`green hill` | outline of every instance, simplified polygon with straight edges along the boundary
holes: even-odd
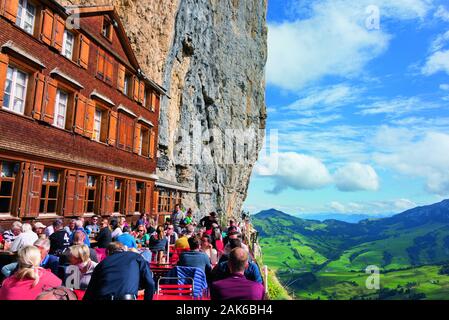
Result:
[[[253,224],[258,229],[265,263],[275,271],[281,281],[302,298],[359,298],[363,296],[354,284],[367,277],[364,271],[370,265],[378,266],[383,274],[388,275],[384,280],[385,289],[390,284],[396,283],[395,273],[403,280],[405,270],[409,270],[408,282],[413,283],[415,278],[419,278],[416,272],[428,271],[431,265],[438,269],[440,265],[449,261],[449,200],[429,206],[419,207],[388,218],[361,221],[355,224],[334,220],[317,221],[300,219],[273,209],[260,212],[253,216]],[[409,288],[402,298],[416,298],[423,297],[419,288]],[[326,289],[335,288],[327,295],[308,295],[318,289],[326,291]],[[433,276],[433,280],[445,283],[446,276]],[[433,275],[438,273],[432,268]],[[426,296],[432,295],[428,290]]]

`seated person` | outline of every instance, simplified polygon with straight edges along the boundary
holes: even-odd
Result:
[[[203,235],[203,237],[201,239],[201,252],[202,252],[206,253],[210,260],[212,265],[216,265],[218,262],[218,253],[216,249],[214,248],[213,247],[211,243],[211,237],[207,235]]]
[[[200,251],[200,243],[199,239],[195,237],[188,238],[190,249],[190,251],[182,252],[179,258],[178,266],[195,267],[199,268],[205,271],[207,276],[211,270],[211,263],[209,257],[204,253]]]
[[[85,294],[83,300],[136,300],[139,289],[144,289],[144,300],[152,300],[155,289],[153,276],[148,263],[144,258],[137,253],[126,251],[124,245],[118,242],[112,242],[107,249],[107,258],[97,265],[92,275],[89,285]]]
[[[248,266],[248,253],[243,248],[234,248],[230,253],[228,262],[227,262],[230,273],[226,278],[212,283],[211,290],[211,296],[212,300],[263,300],[264,296],[264,288],[262,284],[246,279],[243,273]]]
[[[123,233],[119,236],[117,238],[117,242],[119,242],[126,246],[128,248],[137,248],[137,246],[135,238],[129,233],[131,227],[125,226],[123,228]]]
[[[10,230],[7,230],[3,232],[3,241],[11,242],[11,244],[22,231],[22,223],[18,221],[14,221],[12,225]]]
[[[171,224],[167,226],[166,235],[166,236],[168,240],[170,245],[175,245],[175,244],[178,239],[178,235],[175,231],[175,229],[174,225]]]
[[[90,250],[86,245],[82,244],[83,245],[75,245],[70,248],[70,256],[69,258],[70,264],[77,267],[79,272],[75,273],[75,276],[78,277],[75,281],[76,284],[79,284],[79,287],[71,288],[74,289],[86,290],[91,279],[92,274],[94,270],[98,263],[94,262],[90,259]]]
[[[83,221],[81,218],[80,220],[76,220],[75,225],[75,229],[70,236],[70,239],[72,244],[76,244],[74,238],[75,234],[82,232],[85,236],[83,240],[83,243],[90,247],[90,241],[87,233],[83,226]]]
[[[41,254],[41,260],[40,267],[45,269],[49,269],[53,274],[58,275],[59,261],[59,257],[49,254],[50,246],[50,240],[42,238],[39,238],[33,245],[40,250]],[[17,272],[18,268],[18,261],[10,264],[3,267],[1,271],[4,276],[8,277]]]
[[[98,248],[102,248],[104,249],[108,247],[108,246],[112,241],[112,233],[109,227],[109,223],[108,219],[104,218],[102,221],[101,228],[95,239],[96,239]]]
[[[76,293],[72,290],[66,287],[61,286],[59,287],[51,287],[47,289],[47,287],[41,294],[40,293],[36,299],[37,300],[63,300],[61,301],[68,300],[78,300]]]
[[[111,228],[112,232],[111,233],[112,241],[115,241],[117,237],[121,235],[123,232],[121,228],[117,219],[115,218],[113,218],[110,223]]]
[[[135,239],[138,245],[139,245],[142,247],[148,247],[149,245],[150,240],[150,236],[146,231],[145,225],[141,224],[137,226],[137,232],[136,239]]]
[[[165,235],[164,227],[162,225],[158,226],[156,231],[157,232],[150,236],[149,247],[152,252],[155,253],[163,252],[167,250],[167,243],[168,243],[167,239]],[[160,257],[158,257],[158,261],[160,261]]]
[[[79,230],[74,233],[73,240],[73,245],[80,245],[85,244],[85,240],[86,234],[80,230]],[[61,265],[70,263],[70,250],[67,250],[60,258],[60,263]],[[89,247],[89,251],[90,259],[94,262],[99,263],[98,258],[95,249]]]
[[[50,271],[41,267],[41,252],[36,246],[26,246],[18,251],[18,271],[13,275],[4,280],[2,287],[0,289],[0,300],[35,300],[45,287],[54,287],[61,286],[62,281]]]
[[[63,221],[61,219],[57,219],[53,222],[53,226],[54,232],[49,236],[51,246],[50,247],[50,253],[57,256],[61,256],[67,249],[70,245],[70,238],[68,232],[64,229],[63,225]]]
[[[92,233],[96,234],[100,231],[100,227],[98,223],[99,223],[99,218],[97,215],[93,215],[90,222],[86,227],[86,231],[87,230],[89,234]]]
[[[214,269],[212,273],[213,281],[224,279],[230,275],[230,271],[227,263],[230,255],[223,255],[220,259],[219,263]],[[250,256],[248,254],[248,265],[244,272],[246,279],[260,283],[263,283],[263,281],[259,268],[257,264],[251,260]],[[229,244],[232,250],[236,248],[242,248],[240,239],[231,239]]]
[[[191,225],[187,225],[187,226],[182,236],[176,241],[175,246],[176,249],[190,249],[189,242],[188,244],[188,239],[192,237],[194,234],[194,227]]]
[[[32,227],[29,223],[24,223],[21,228],[21,232],[15,239],[11,246],[10,251],[14,252],[18,252],[22,247],[28,246],[32,246],[37,239],[38,241],[38,237],[37,234],[32,231]]]
[[[230,243],[229,243],[231,239],[238,239],[242,240],[242,234],[235,231],[232,232],[228,234],[226,244],[224,248],[224,254],[229,254],[231,250]],[[242,242],[241,245],[241,247],[247,251],[249,254],[249,250],[247,245]]]
[[[38,222],[34,224],[33,231],[37,234],[38,238],[48,238],[46,234],[45,233],[45,229],[48,227],[43,224],[44,223]]]

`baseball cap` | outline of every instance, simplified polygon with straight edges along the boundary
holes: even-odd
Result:
[[[42,228],[46,228],[46,226],[40,222],[38,222],[34,224],[34,227],[37,229]]]

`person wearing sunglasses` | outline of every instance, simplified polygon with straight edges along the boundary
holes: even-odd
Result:
[[[93,215],[90,222],[86,227],[87,230],[89,230],[89,235],[90,233],[97,234],[98,234],[100,230],[99,219],[100,218],[96,215]]]
[[[137,245],[141,247],[148,247],[149,245],[150,240],[150,236],[146,231],[146,229],[144,225],[139,225],[137,229],[136,238]]]

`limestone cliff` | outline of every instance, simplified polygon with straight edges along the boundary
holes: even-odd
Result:
[[[266,117],[264,71],[267,53],[266,44],[267,31],[266,26],[267,0],[68,0],[59,2],[63,4],[114,4],[123,20],[128,35],[144,72],[167,89],[170,98],[163,99],[161,103],[159,142],[159,176],[182,184],[199,193],[188,193],[184,200],[185,205],[205,214],[213,210],[228,216],[239,215],[247,190],[252,169],[263,141]]]

